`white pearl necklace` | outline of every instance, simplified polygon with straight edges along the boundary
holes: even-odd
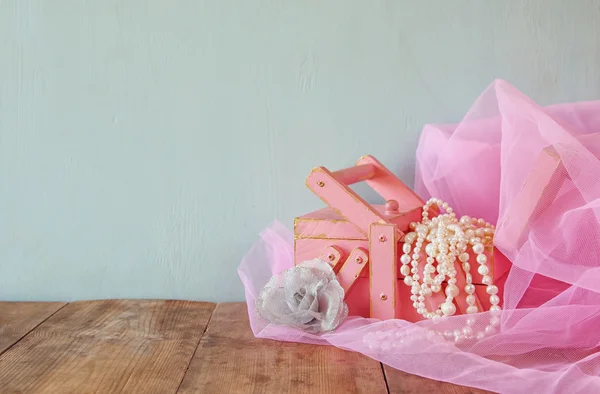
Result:
[[[476,256],[476,260],[479,265],[477,271],[482,277],[482,283],[487,286],[486,291],[490,298],[490,311],[500,311],[498,289],[489,273],[484,244],[492,243],[495,227],[482,219],[475,219],[464,215],[459,221],[449,204],[433,197],[424,205],[421,223],[411,223],[411,233],[406,234],[401,261],[401,274],[405,276],[404,283],[411,288],[413,306],[422,317],[436,321],[443,316],[450,316],[456,314],[456,307],[453,302],[461,290],[457,287],[455,263],[457,259],[461,262],[466,282],[464,289],[468,306],[466,312],[470,314],[479,312],[476,302],[475,287],[472,283],[471,266],[469,262],[470,257],[467,251],[469,246]],[[447,277],[446,299],[436,311],[428,311],[425,305],[426,298],[441,291],[441,286]],[[419,282],[420,278],[418,267],[422,249],[426,240],[425,252],[428,257],[423,270],[423,281]],[[434,205],[446,212],[429,220],[429,209]],[[469,331],[470,327],[466,326],[462,331]]]
[[[367,334],[362,341],[371,349],[385,352],[393,348],[399,348],[422,338],[445,341],[452,341],[457,344],[474,340],[480,340],[495,333],[500,321],[499,315],[501,310],[498,289],[494,284],[486,263],[485,246],[492,244],[495,227],[483,219],[476,219],[466,216],[458,220],[452,208],[447,203],[432,197],[423,208],[421,223],[411,223],[411,232],[406,235],[404,240],[401,271],[406,285],[411,287],[413,305],[419,314],[436,323],[456,313],[456,307],[453,302],[460,292],[456,282],[456,274],[455,263],[458,258],[465,273],[465,288],[468,315],[479,312],[476,302],[475,287],[472,282],[469,249],[473,251],[479,266],[477,270],[482,277],[482,283],[486,285],[486,291],[490,298],[490,316],[488,324],[478,325],[475,316],[466,319],[464,327],[444,330],[426,329],[424,335],[406,332],[402,329],[379,331]],[[441,286],[447,277],[447,285],[445,290],[446,300],[436,311],[426,311],[425,298],[441,291]],[[422,249],[424,245],[427,258],[423,271],[423,281],[419,282],[420,278],[418,267]],[[434,205],[446,212],[429,220],[429,209]]]

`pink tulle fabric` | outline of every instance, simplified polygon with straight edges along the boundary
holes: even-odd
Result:
[[[362,353],[397,369],[428,378],[504,393],[599,393],[600,387],[600,101],[565,104],[541,107],[505,81],[497,80],[480,96],[462,121],[453,125],[427,125],[423,130],[417,152],[416,191],[425,199],[434,196],[449,202],[458,214],[480,217],[498,225],[495,241],[497,247],[513,264],[504,285],[502,312],[495,333],[481,340],[463,344],[441,341],[429,331],[445,332],[464,327],[467,316],[453,316],[437,325],[430,321],[410,323],[400,319],[384,321],[351,316],[333,332],[320,335],[311,334],[286,327],[269,324],[257,315],[254,300],[272,275],[293,265],[293,234],[278,221],[262,232],[260,239],[243,259],[238,271],[244,285],[252,330],[256,337],[333,346]],[[541,214],[534,215],[527,221],[523,241],[515,244],[501,223],[519,202],[518,194],[542,151],[551,146],[564,164],[563,176],[549,184],[544,192],[551,199]],[[491,319],[490,312],[476,314],[480,325]]]

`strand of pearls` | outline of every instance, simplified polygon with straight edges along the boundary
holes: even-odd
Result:
[[[414,307],[420,315],[437,323],[456,313],[455,299],[461,292],[457,285],[455,264],[458,260],[465,275],[466,314],[474,314],[480,312],[476,304],[475,287],[471,273],[470,250],[472,251],[478,264],[477,271],[481,277],[491,304],[488,325],[481,321],[478,325],[476,316],[466,318],[464,328],[449,321],[445,330],[427,329],[407,332],[405,328],[377,331],[366,334],[363,340],[369,349],[385,352],[393,348],[400,348],[421,339],[452,341],[457,344],[474,340],[480,340],[496,332],[496,328],[500,323],[500,299],[489,270],[485,248],[492,245],[495,227],[483,219],[476,219],[465,215],[458,220],[449,204],[433,197],[423,207],[422,219],[421,223],[411,223],[410,227],[412,231],[405,236],[401,260],[401,274],[405,276],[404,283],[411,288],[411,298]],[[443,282],[447,283],[444,302],[434,311],[427,311],[425,300],[433,294],[441,292]],[[445,212],[429,219],[430,210],[434,205]],[[419,263],[423,256],[424,247],[426,262],[423,267],[422,280],[419,271]]]
[[[479,325],[475,316],[466,318],[466,325],[461,328],[455,328],[447,327],[443,330],[438,330],[430,328],[423,328],[391,327],[373,331],[366,333],[363,338],[363,342],[370,350],[384,353],[391,350],[403,350],[407,347],[413,346],[420,341],[426,340],[436,342],[453,342],[458,345],[469,345],[488,336],[494,335],[500,323],[499,311],[492,312],[487,325],[479,323]]]
[[[465,274],[465,284],[464,289],[468,306],[466,312],[470,314],[479,312],[476,302],[475,287],[472,282],[469,248],[474,252],[478,265],[477,271],[482,277],[482,283],[487,286],[486,291],[490,298],[490,311],[500,311],[498,289],[489,273],[485,251],[485,245],[492,243],[495,227],[484,220],[463,216],[459,221],[451,207],[440,199],[432,198],[423,207],[422,219],[421,223],[411,223],[411,232],[405,236],[401,261],[401,274],[405,276],[404,283],[411,288],[413,306],[419,314],[428,319],[438,320],[443,316],[450,316],[456,313],[454,299],[461,292],[457,285],[455,263],[458,259]],[[441,285],[446,280],[445,301],[434,311],[428,311],[425,304],[426,298],[441,291]],[[421,283],[418,266],[422,256],[421,252],[425,244],[426,262],[423,269],[423,279]],[[429,211],[432,206],[436,206],[444,212],[433,218],[429,219]]]

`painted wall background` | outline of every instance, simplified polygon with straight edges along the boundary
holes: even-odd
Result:
[[[415,146],[424,123],[459,121],[478,95],[496,78],[503,78],[542,104],[600,98],[600,1],[585,0],[439,1],[159,1],[62,1],[0,0],[0,300],[66,300],[127,297],[178,298],[227,301],[244,299],[236,269],[240,259],[257,239],[257,234],[275,218],[292,227],[293,217],[321,207],[321,202],[306,189],[303,181],[311,168],[319,164],[338,169],[353,164],[359,156],[372,153],[410,184],[413,180]]]

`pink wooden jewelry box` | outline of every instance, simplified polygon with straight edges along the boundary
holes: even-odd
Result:
[[[294,252],[295,264],[320,257],[331,263],[346,294],[346,301],[352,315],[382,319],[400,318],[410,321],[422,320],[412,305],[410,287],[405,285],[399,271],[403,237],[409,230],[409,223],[420,221],[424,201],[372,156],[366,156],[361,158],[355,166],[332,172],[323,167],[318,167],[312,170],[306,181],[307,186],[329,206],[297,218],[294,223]],[[370,205],[348,186],[363,180],[387,201],[385,205]],[[479,284],[476,271],[472,276],[476,288],[477,304],[481,310],[490,308],[484,285]],[[454,300],[459,313],[465,313],[467,305],[463,292]],[[429,308],[435,309],[444,299],[443,292],[429,297]],[[461,268],[457,267],[457,286],[464,287],[465,277]],[[493,252],[490,248],[489,255],[491,269]],[[502,273],[495,271],[494,277]]]

